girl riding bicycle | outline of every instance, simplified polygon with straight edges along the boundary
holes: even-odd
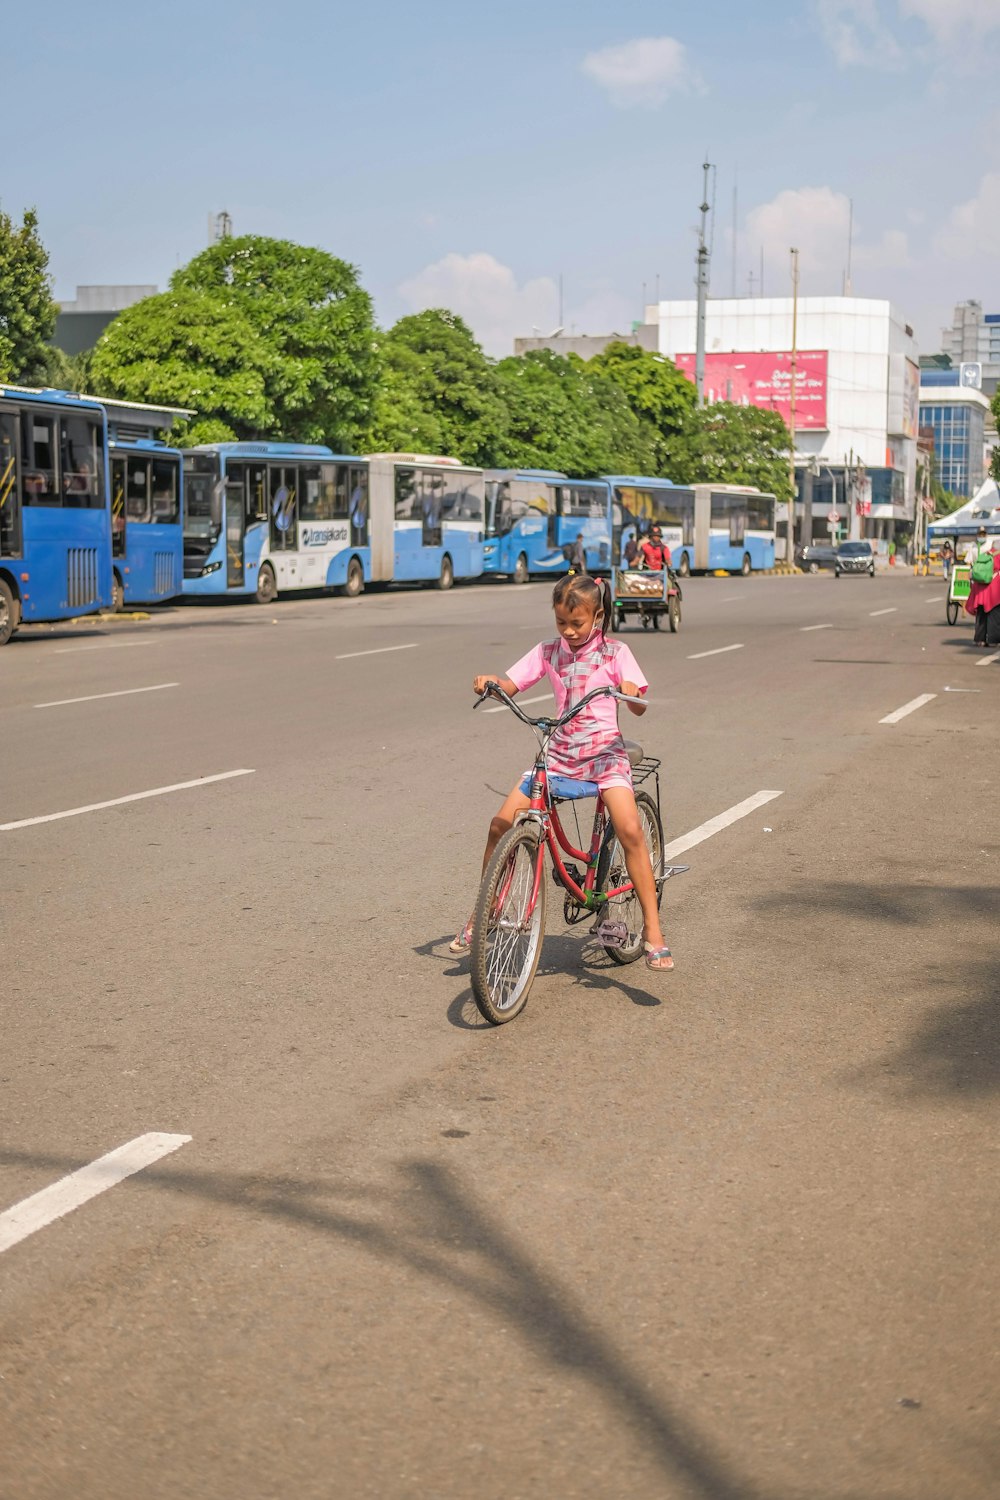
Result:
[[[641,716],[647,709],[641,698],[649,686],[628,646],[605,636],[605,621],[610,618],[610,591],[606,583],[581,574],[564,577],[554,588],[553,603],[559,640],[539,644],[509,669],[507,677],[476,675],[473,690],[481,695],[492,681],[512,697],[547,677],[553,689],[559,716],[595,687],[610,687],[637,701],[627,704],[631,713]],[[550,783],[557,796],[563,781],[597,783],[624,854],[627,869],[643,912],[643,944],[649,969],[672,970],[673,960],[660,928],[656,883],[637,810],[628,755],[617,721],[616,700],[602,695],[586,706],[574,720],[552,734],[548,758]],[[484,872],[500,839],[512,827],[517,815],[530,807],[530,770],[510,793],[491,822],[483,863]],[[471,918],[449,946],[454,953],[468,951],[472,933]]]

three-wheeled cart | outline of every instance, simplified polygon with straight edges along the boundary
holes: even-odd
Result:
[[[951,571],[946,606],[946,618],[949,626],[954,626],[969,596],[971,583],[971,569],[969,564],[955,563]]]
[[[682,597],[680,583],[671,569],[653,570],[612,569],[611,582],[613,604],[612,629],[618,631],[628,617],[638,618],[642,628],[660,630],[665,615],[671,632],[676,633],[680,629]]]

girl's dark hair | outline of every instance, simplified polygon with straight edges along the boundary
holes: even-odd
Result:
[[[611,589],[607,580],[593,578],[585,574],[568,574],[558,581],[554,589],[552,598],[553,606],[563,606],[567,608],[582,604],[593,611],[595,617],[600,613],[603,617],[599,628],[603,636],[610,632],[612,615]]]

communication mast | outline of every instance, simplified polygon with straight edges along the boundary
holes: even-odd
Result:
[[[230,215],[226,210],[216,214],[209,214],[209,244],[218,243],[232,236],[232,220]]]
[[[697,307],[695,380],[699,407],[704,403],[706,324],[706,308],[709,280],[710,249],[706,241],[706,224],[710,205],[708,200],[709,174],[712,165],[706,161],[703,165],[703,201],[700,207],[701,216],[697,257]]]

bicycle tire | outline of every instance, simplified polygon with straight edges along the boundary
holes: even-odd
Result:
[[[529,823],[520,823],[506,833],[498,844],[484,874],[475,907],[470,954],[472,991],[480,1013],[493,1025],[504,1024],[523,1011],[538,964],[544,935],[546,882],[541,878],[533,910],[526,917],[526,910],[534,885],[538,861],[544,859],[544,846],[539,846],[539,828]]]
[[[623,946],[600,944],[615,963],[624,966],[635,962],[643,953],[643,929],[641,907],[634,890],[624,896],[602,904],[601,919],[624,922],[632,940]],[[628,879],[623,853],[609,817],[608,824],[602,840],[597,869],[596,885],[597,891],[604,891],[608,886],[620,883],[616,876],[618,871],[624,872],[624,879]],[[662,866],[663,832],[655,801],[647,791],[639,790],[634,794],[646,835],[646,842],[655,878]],[[662,885],[658,883],[658,895],[662,894]]]
[[[946,608],[946,612],[947,622],[949,626],[953,626],[957,623],[959,611],[959,602],[949,601]]]

